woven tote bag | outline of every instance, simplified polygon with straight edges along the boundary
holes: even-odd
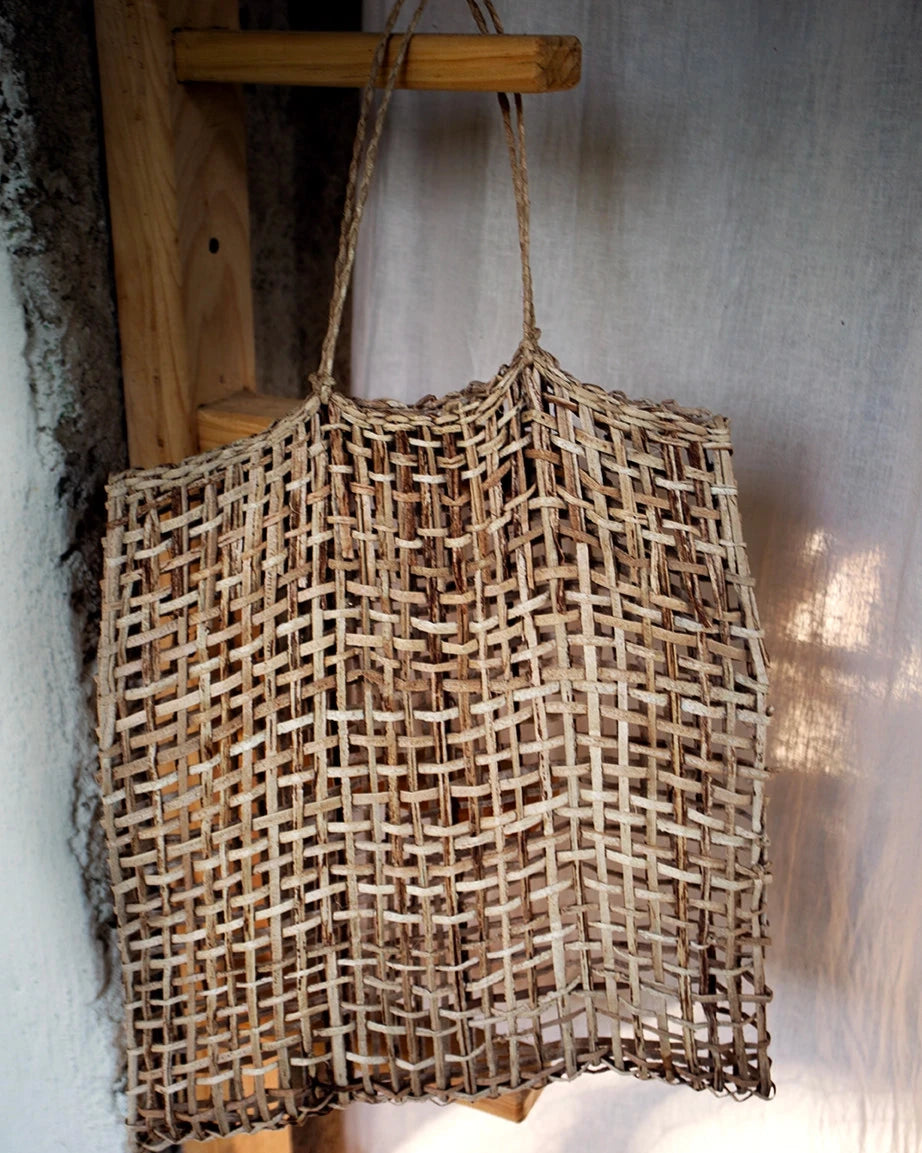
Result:
[[[109,486],[98,691],[102,792],[126,998],[129,1123],[145,1147],[288,1124],[351,1100],[474,1100],[607,1068],[737,1095],[769,1095],[763,806],[767,666],[741,529],[726,420],[666,404],[640,403],[572,378],[537,342],[528,259],[528,208],[521,101],[501,100],[514,175],[524,282],[524,339],[493,380],[414,405],[346,398],[332,380],[333,351],[385,109],[420,8],[415,12],[376,115],[370,86],[363,99],[327,339],[310,395],[298,411],[259,435],[173,466],[120,474]]]

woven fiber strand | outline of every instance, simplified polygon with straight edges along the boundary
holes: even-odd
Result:
[[[420,406],[318,398],[267,433],[176,467],[124,475],[110,486],[100,673],[102,785],[128,1004],[130,1121],[153,1144],[286,1122],[348,1099],[475,1098],[605,1066],[740,1094],[770,1092],[763,967],[765,659],[741,533],[726,421],[668,406],[635,403],[568,377],[545,351],[527,345],[493,382]]]

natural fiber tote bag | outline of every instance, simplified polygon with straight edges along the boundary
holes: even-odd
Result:
[[[739,1095],[770,1093],[764,957],[766,662],[740,523],[727,422],[700,412],[630,400],[570,377],[537,342],[528,265],[528,202],[520,101],[504,104],[523,254],[525,329],[518,351],[490,382],[414,405],[347,399],[331,380],[334,345],[389,89],[375,118],[370,88],[364,96],[327,340],[311,394],[298,411],[262,434],[176,465],[118,475],[109,486],[99,678],[101,780],[126,998],[129,1122],[146,1146],[288,1124],[351,1100],[475,1100],[604,1067]]]

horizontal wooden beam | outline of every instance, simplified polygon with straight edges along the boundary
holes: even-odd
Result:
[[[302,401],[297,399],[274,396],[246,391],[241,391],[223,399],[200,407],[197,412],[198,450],[204,451],[223,446],[241,438],[254,435],[294,410]]]
[[[297,85],[329,87],[364,87],[380,37],[374,33],[331,32],[319,33],[272,31],[198,31],[183,29],[174,33],[175,73],[181,82],[206,82]],[[570,89],[580,81],[581,45],[575,36],[421,34],[413,37],[396,87],[421,90],[486,91],[540,93]],[[394,35],[389,46],[388,59],[377,80],[382,87],[401,40]]]

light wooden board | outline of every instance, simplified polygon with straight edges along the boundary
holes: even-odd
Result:
[[[184,81],[307,85],[333,87],[364,87],[380,37],[375,33],[342,32],[326,33],[260,31],[229,33],[182,30],[175,37],[176,74]],[[396,87],[461,91],[501,91],[535,93],[564,90],[579,83],[582,51],[578,38],[567,36],[428,35],[414,36]],[[382,86],[400,45],[400,36],[394,36],[389,46],[388,59],[378,79]]]
[[[195,413],[197,405],[255,384],[244,122],[240,91],[231,86],[200,86],[187,90],[176,82],[172,64],[171,29],[178,23],[234,26],[238,14],[234,0],[96,0],[96,24],[130,461],[140,468],[178,460],[197,451]]]
[[[240,390],[255,388],[255,368],[245,121],[242,89],[232,84],[183,85],[171,79],[171,107],[173,120],[183,304],[188,368],[197,405],[203,404]],[[179,24],[234,29],[238,23],[237,0],[169,0],[167,33]]]
[[[122,0],[96,0],[95,14],[115,268],[130,462],[134,466],[145,467],[180,459],[195,451],[194,396],[187,366],[171,105],[172,63],[163,10],[152,0],[129,4]]]
[[[197,405],[253,386],[254,367],[244,120],[240,91],[230,86],[200,87],[186,92],[176,81],[172,65],[171,30],[177,23],[236,26],[236,0],[96,0],[96,19],[130,462],[143,468],[180,459],[197,451]],[[210,1153],[289,1153],[292,1142],[288,1131],[206,1143]]]
[[[182,1146],[183,1153],[292,1153],[292,1141],[289,1129],[244,1135],[239,1137],[219,1138],[203,1142],[189,1141]],[[328,1153],[337,1153],[334,1147]]]
[[[498,1098],[482,1100],[467,1106],[514,1123],[522,1123],[542,1093],[541,1088],[504,1094]]]
[[[198,440],[202,451],[222,446],[240,438],[254,435],[289,413],[302,402],[295,399],[242,391],[224,399],[201,407],[197,415]]]

